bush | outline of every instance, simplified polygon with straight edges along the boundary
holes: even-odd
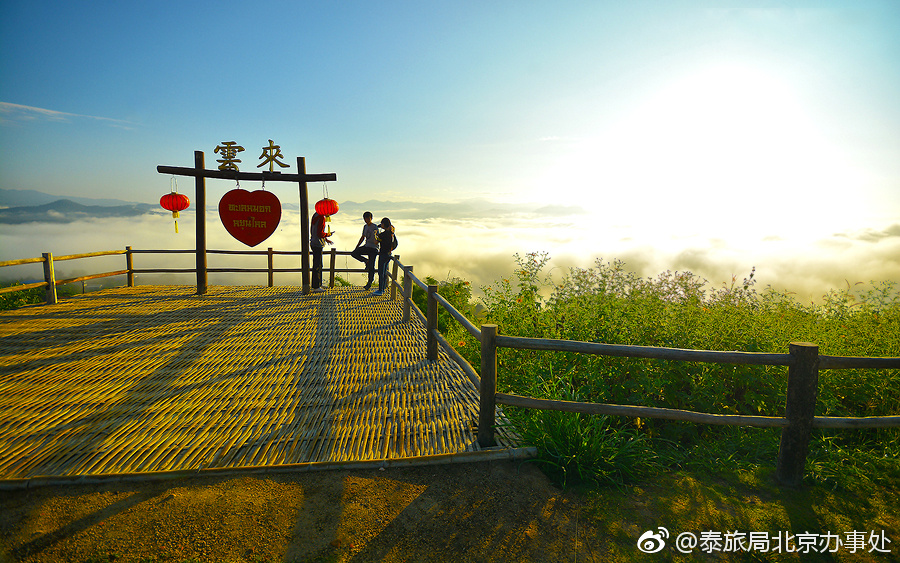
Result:
[[[29,289],[0,294],[0,310],[9,310],[28,305],[43,303],[45,302],[45,288],[33,288]],[[23,285],[17,282],[3,287],[9,287]]]
[[[425,280],[426,285],[438,285],[438,294],[445,298],[454,308],[471,319],[475,317],[473,308],[471,304],[471,290],[469,282],[455,277],[439,282],[429,275]],[[449,313],[442,307],[438,307],[438,329],[443,332],[447,332],[454,326],[459,326]],[[427,313],[427,293],[414,284],[412,300],[423,313]]]
[[[29,305],[41,304],[46,302],[45,288],[39,287],[0,294],[0,311],[13,309]],[[57,287],[57,296],[61,299],[75,294],[76,290],[72,287],[63,285]],[[9,287],[23,285],[23,284],[16,282],[3,287]]]
[[[642,278],[626,270],[621,260],[606,263],[599,259],[591,269],[572,268],[557,283],[542,275],[549,258],[546,253],[517,254],[515,274],[483,288],[487,322],[496,323],[504,335],[677,348],[786,353],[791,341],[817,342],[821,354],[856,356],[900,356],[900,296],[896,283],[884,282],[828,293],[821,305],[801,305],[787,293],[756,289],[755,271],[741,281],[710,290],[707,281],[688,272],[665,272],[654,278]],[[787,368],[635,359],[503,348],[499,353],[498,391],[542,398],[672,408],[706,413],[784,416]],[[772,430],[690,424],[659,420],[596,417],[511,408],[511,416],[526,440],[540,448],[543,461],[564,475],[618,483],[663,464],[714,467],[722,464],[774,466],[779,432]],[[893,429],[815,432],[811,446],[810,479],[837,484],[871,478],[861,468],[877,459],[889,474],[900,475],[900,431]],[[900,370],[822,370],[816,415],[857,417],[900,415]],[[480,347],[454,323],[450,323],[448,338],[473,365],[480,365]],[[460,283],[454,279],[441,285],[442,291]]]

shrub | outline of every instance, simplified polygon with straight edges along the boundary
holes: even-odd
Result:
[[[8,310],[28,305],[36,304],[45,302],[45,292],[44,288],[34,288],[30,289],[17,291],[0,294],[0,310]],[[8,287],[21,285],[23,284],[17,282],[3,287]]]
[[[547,253],[517,254],[515,274],[483,288],[486,319],[508,335],[661,347],[785,353],[791,341],[817,342],[823,355],[900,356],[900,296],[896,283],[884,282],[827,293],[821,305],[801,305],[787,293],[756,289],[755,269],[740,283],[733,277],[731,284],[709,290],[707,281],[689,272],[665,272],[654,278],[642,278],[626,270],[622,261],[597,261],[591,269],[571,268],[557,284],[542,274],[549,260]],[[499,353],[498,391],[542,398],[674,408],[709,413],[784,416],[787,368],[649,360],[503,348]],[[661,462],[712,467],[722,463],[774,465],[778,433],[770,430],[677,423],[671,421],[597,417],[511,408],[512,417],[527,440],[540,448],[543,461],[563,476],[616,481],[626,480]],[[822,370],[817,415],[859,417],[900,415],[900,370]],[[864,466],[879,458],[894,476],[900,474],[900,430],[816,431],[811,446],[811,479],[836,483],[834,475],[866,474],[846,469],[850,465]],[[479,346],[464,333],[452,333],[450,338],[473,365],[480,365]]]

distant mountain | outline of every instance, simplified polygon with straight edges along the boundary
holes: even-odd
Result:
[[[160,210],[159,206],[151,204],[138,203],[114,206],[84,205],[65,199],[61,199],[56,201],[42,205],[12,207],[0,209],[0,224],[20,224],[33,222],[54,223],[68,223],[80,220],[91,220],[99,218],[120,217],[133,217]]]
[[[360,217],[363,211],[372,211],[377,219],[387,216],[393,219],[421,219],[434,218],[446,220],[461,219],[480,219],[491,220],[501,217],[515,217],[538,220],[555,217],[564,217],[586,213],[585,209],[576,205],[542,204],[529,202],[513,203],[497,203],[485,199],[472,198],[453,202],[423,202],[370,200],[363,202],[347,200],[339,201],[341,213],[347,216]],[[120,200],[56,196],[33,190],[18,190],[0,189],[0,224],[17,224],[35,222],[70,223],[79,220],[101,217],[131,217],[152,212],[164,212],[160,206],[153,204],[129,202]],[[221,192],[207,193],[207,213],[214,217],[217,213],[217,206]],[[295,193],[281,201],[284,211],[299,211],[298,197]],[[318,198],[310,196],[310,208]]]
[[[485,199],[472,198],[451,202],[430,202],[388,201],[370,200],[363,202],[347,201],[339,203],[341,211],[351,214],[360,214],[364,210],[370,210],[377,217],[403,218],[484,219],[515,216],[526,218],[564,217],[585,214],[585,208],[576,205],[538,204],[530,202],[514,203],[498,203]]]
[[[122,206],[135,204],[135,202],[115,199],[99,199],[82,197],[53,195],[34,190],[0,189],[0,208],[7,207],[38,206],[55,202],[64,199],[80,204],[90,206]]]

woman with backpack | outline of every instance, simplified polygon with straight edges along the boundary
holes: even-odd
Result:
[[[394,233],[394,228],[389,218],[384,217],[379,226],[382,230],[378,234],[379,251],[378,258],[379,288],[372,295],[379,296],[383,295],[388,283],[387,274],[387,269],[392,257],[392,251],[397,245]]]

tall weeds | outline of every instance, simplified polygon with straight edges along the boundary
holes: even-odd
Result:
[[[515,274],[483,288],[484,322],[493,322],[507,335],[677,348],[785,353],[790,342],[802,341],[818,343],[821,355],[900,356],[900,293],[894,281],[830,292],[820,305],[805,305],[770,287],[758,292],[755,272],[716,289],[690,272],[665,272],[654,278],[643,278],[627,270],[623,262],[597,260],[593,268],[572,268],[557,282],[543,272],[550,259],[546,253],[517,254]],[[570,353],[500,349],[498,390],[534,397],[673,408],[709,413],[784,416],[787,368],[616,358]],[[727,465],[737,467],[774,466],[778,443],[777,430],[710,426],[658,420],[589,416],[537,410],[509,409],[525,439],[541,448],[543,462],[564,477],[616,483],[667,467]],[[811,445],[809,479],[835,486],[900,478],[900,433],[896,429],[816,432]],[[822,416],[873,416],[900,415],[900,370],[822,370],[816,414]],[[443,323],[451,341],[475,366],[480,364],[478,344],[454,323]],[[462,280],[450,280],[438,290],[443,294],[458,290]],[[863,466],[881,468],[874,473],[864,471]]]

